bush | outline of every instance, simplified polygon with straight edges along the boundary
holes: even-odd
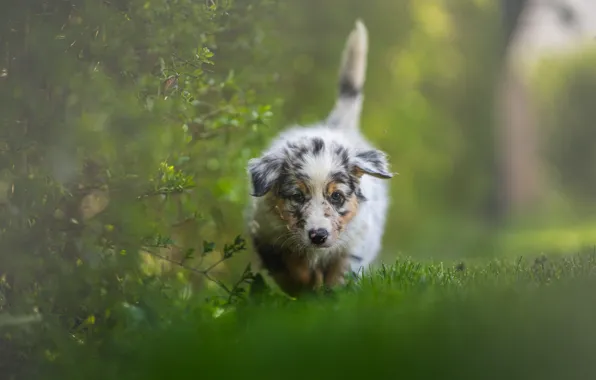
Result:
[[[244,248],[241,238],[225,250],[202,241],[218,227],[220,209],[241,203],[245,185],[244,162],[252,153],[249,148],[271,116],[271,108],[256,92],[270,84],[271,77],[263,66],[234,73],[235,62],[216,64],[218,57],[234,55],[238,60],[262,59],[263,49],[259,20],[275,3],[271,1],[193,1],[189,0],[63,1],[44,0],[6,5],[0,17],[0,213],[0,316],[42,315],[42,322],[7,332],[0,346],[0,367],[7,376],[33,367],[24,364],[43,356],[49,360],[60,356],[62,345],[72,341],[99,346],[107,334],[128,321],[134,306],[150,309],[167,299],[171,302],[189,293],[189,272],[176,274],[175,281],[166,281],[159,274],[164,258],[177,263],[195,260],[205,268]]]

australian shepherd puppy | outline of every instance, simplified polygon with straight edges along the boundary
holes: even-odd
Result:
[[[363,99],[362,90],[365,79],[368,45],[367,31],[362,21],[357,21],[354,29],[349,36],[343,54],[340,70],[338,99],[327,119],[310,126],[295,126],[280,134],[260,156],[249,161],[248,171],[252,188],[252,200],[248,215],[248,228],[255,249],[264,267],[284,291],[294,296],[306,290],[312,290],[323,285],[330,286],[342,284],[346,273],[352,271],[357,273],[374,259],[380,250],[388,205],[388,188],[386,180],[392,177],[385,154],[372,146],[362,135],[358,127]]]

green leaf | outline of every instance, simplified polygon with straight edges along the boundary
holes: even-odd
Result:
[[[210,242],[204,241],[203,244],[203,250],[202,255],[204,256],[210,253],[214,250],[215,246],[215,244],[214,242]]]

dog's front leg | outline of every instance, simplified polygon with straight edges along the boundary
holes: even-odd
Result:
[[[324,276],[323,271],[319,268],[312,268],[308,259],[306,256],[287,254],[284,258],[284,270],[272,273],[272,276],[280,287],[291,296],[296,296],[306,291],[312,291],[322,286],[324,282]]]

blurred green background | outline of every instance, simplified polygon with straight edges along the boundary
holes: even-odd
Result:
[[[494,2],[440,2],[432,1],[392,2],[377,1],[375,5],[330,1],[323,7],[311,1],[286,7],[287,15],[277,28],[289,50],[283,55],[292,60],[282,66],[280,77],[286,79],[280,88],[286,103],[279,118],[280,123],[317,121],[331,109],[336,93],[338,60],[346,35],[356,18],[362,18],[369,28],[370,50],[362,128],[367,137],[390,155],[391,165],[400,175],[391,180],[391,207],[384,246],[384,260],[391,260],[400,252],[421,257],[438,257],[448,255],[489,255],[490,243],[486,238],[491,224],[490,202],[495,181],[492,168],[494,159],[492,107],[496,74],[499,67],[500,43],[500,18]]]
[[[593,44],[584,45],[581,35],[559,48],[576,47],[569,54],[521,54],[518,40],[543,34],[557,42],[558,35],[568,35],[581,11],[565,8],[565,2],[554,2],[544,30],[533,31],[530,21],[515,22],[515,12],[520,10],[524,2],[458,1],[343,2],[331,0],[322,5],[317,2],[282,3],[275,19],[269,26],[268,37],[279,55],[270,67],[278,78],[271,91],[260,93],[283,98],[283,105],[274,109],[274,116],[259,148],[278,131],[290,125],[314,122],[326,116],[335,100],[339,56],[346,36],[357,17],[365,20],[370,32],[370,53],[362,129],[375,144],[389,153],[394,170],[400,174],[391,181],[391,206],[381,261],[392,261],[399,253],[422,258],[484,257],[549,252],[570,252],[595,243],[592,200],[594,171],[591,167],[593,161],[590,93],[594,91],[591,68]],[[571,24],[562,16],[570,12]],[[536,13],[537,6],[525,12]]]
[[[562,1],[528,8],[516,25],[514,16],[524,2],[458,1],[345,2],[332,0],[323,4],[308,1],[284,4],[274,29],[283,53],[277,71],[281,80],[274,89],[284,100],[284,105],[271,123],[277,131],[292,123],[304,124],[324,117],[331,108],[335,97],[338,60],[346,35],[356,18],[363,18],[370,31],[370,54],[362,128],[367,137],[390,155],[392,166],[400,175],[391,180],[391,206],[381,260],[390,261],[400,253],[421,258],[440,258],[483,257],[550,252],[570,252],[595,243],[592,200],[594,172],[593,135],[590,94],[594,92],[592,35],[579,35],[558,47],[555,43],[581,21],[581,10],[570,8]],[[522,55],[519,40],[539,38],[554,46],[551,52]],[[544,10],[542,29],[534,28],[526,19]]]

